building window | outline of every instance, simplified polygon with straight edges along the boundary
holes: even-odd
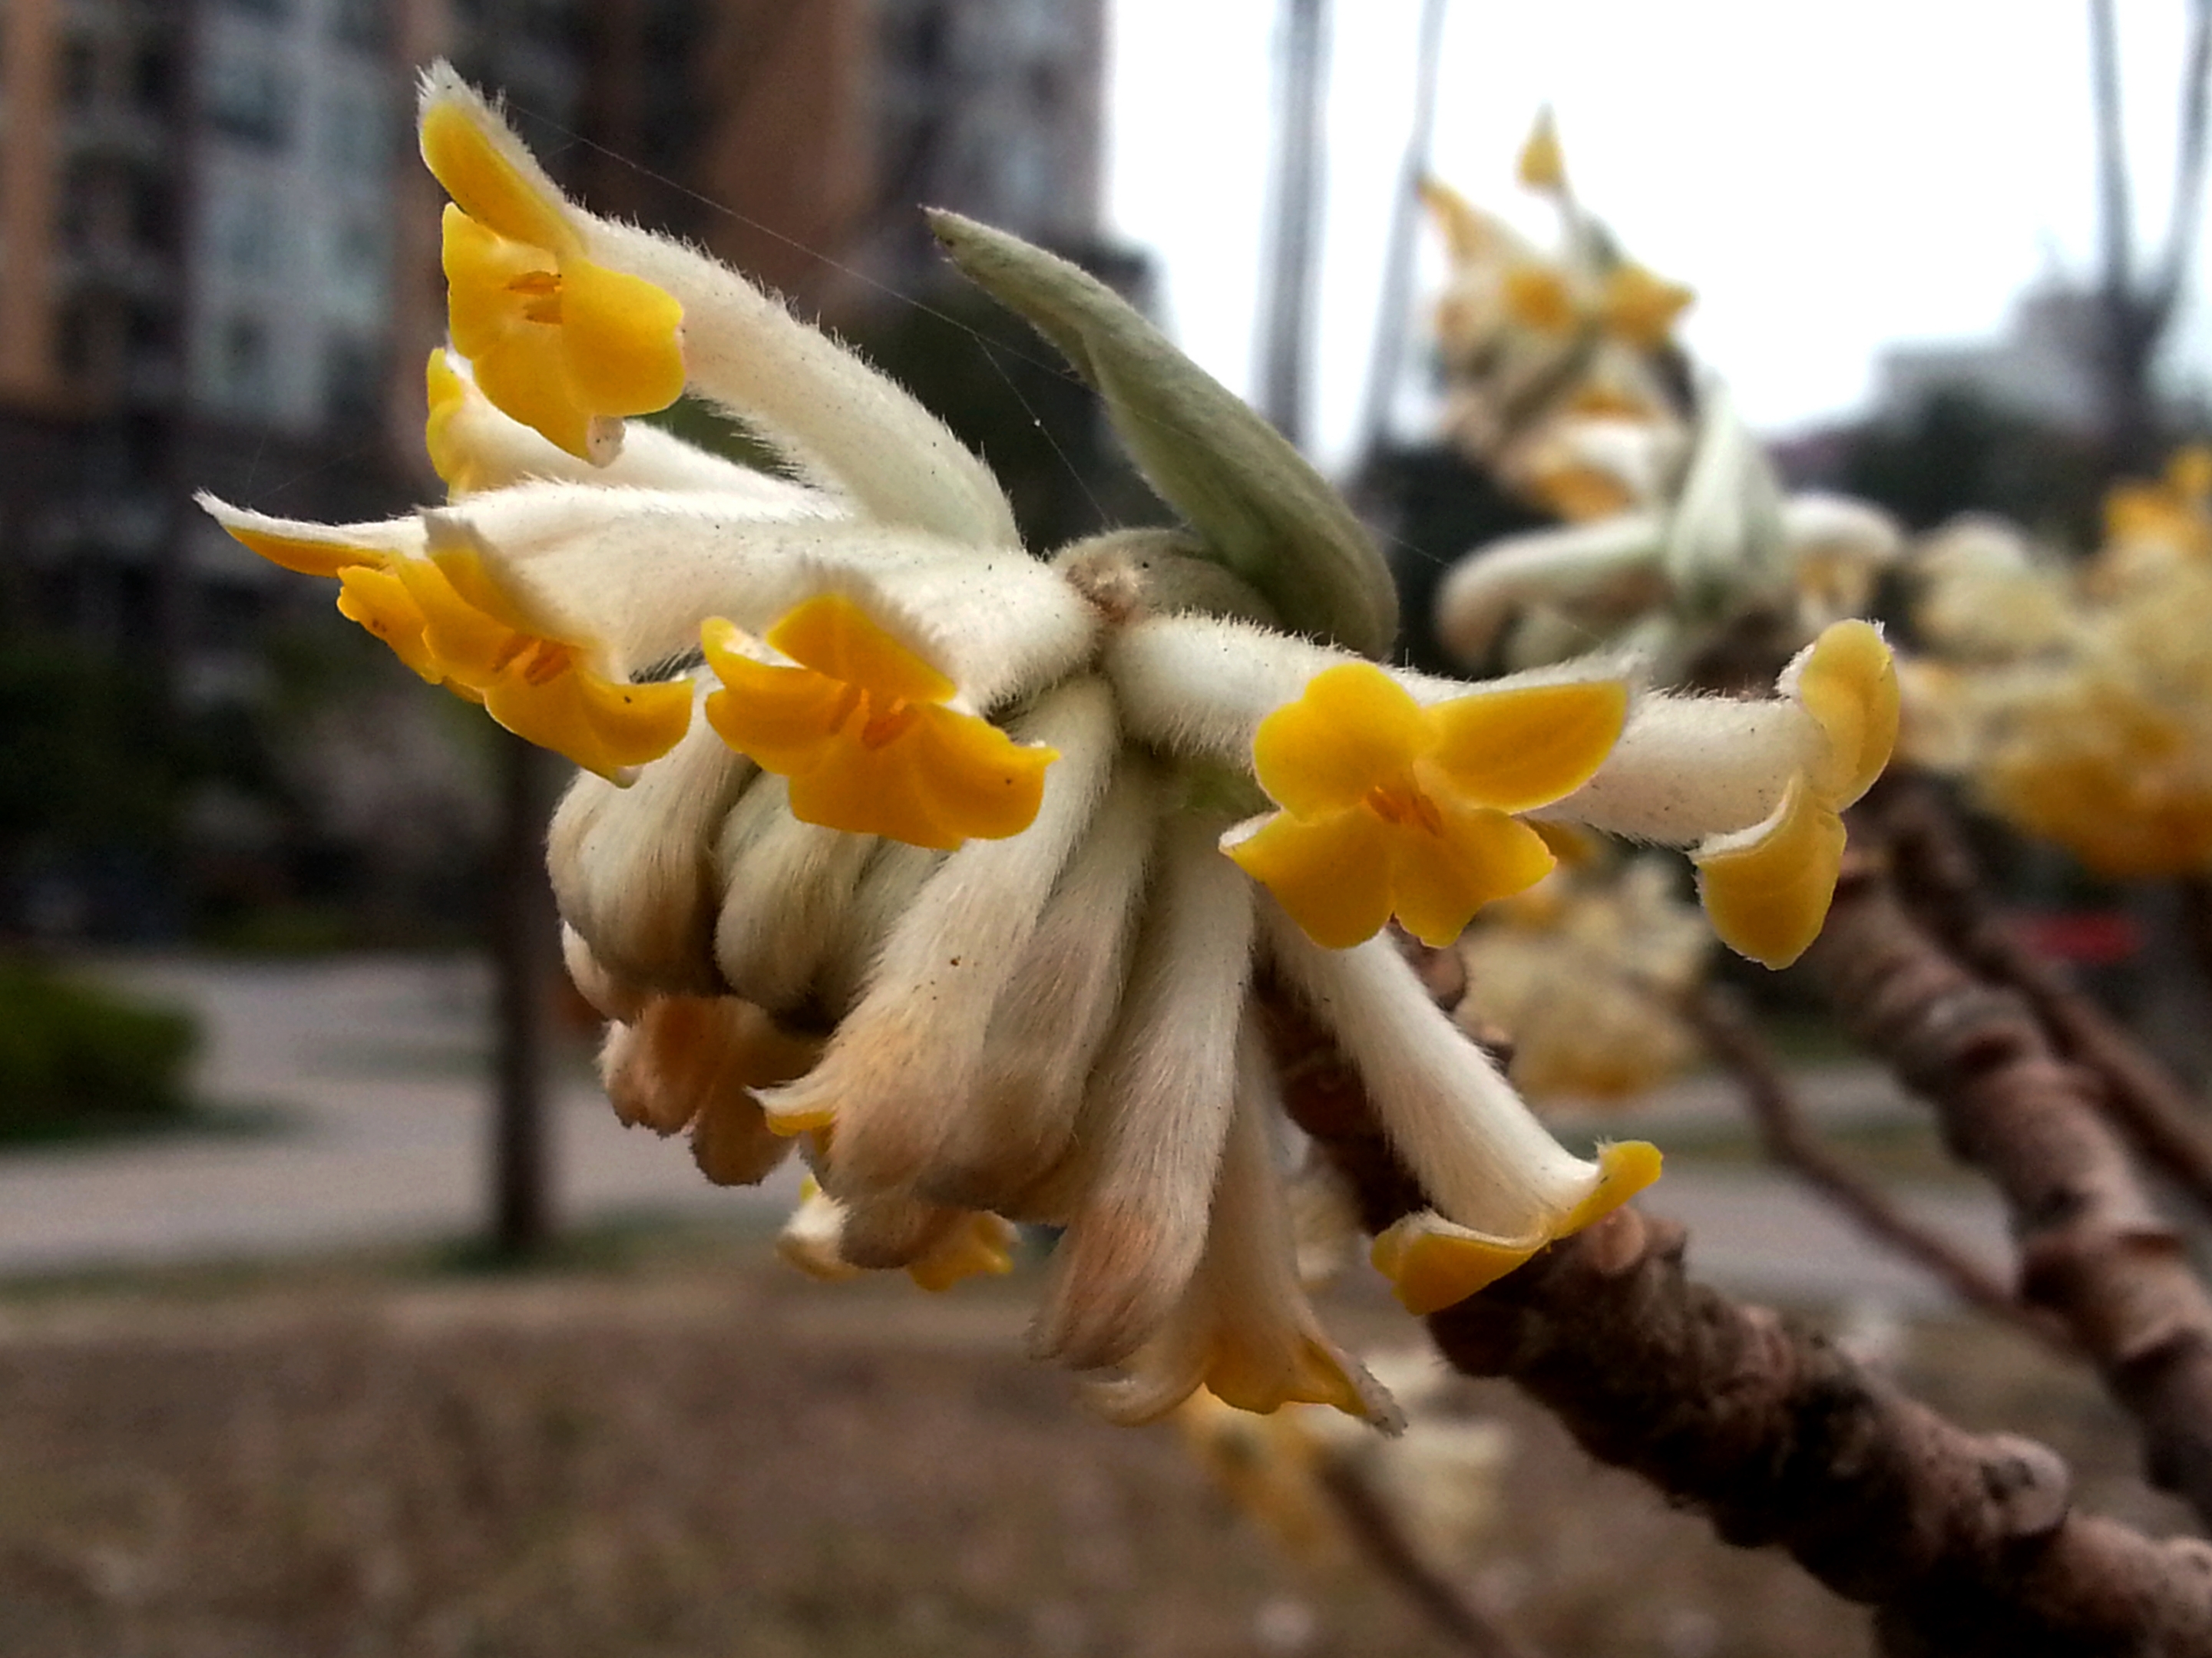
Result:
[[[389,43],[391,21],[386,0],[333,0],[331,19],[331,30],[338,39],[368,52],[381,52]]]
[[[222,326],[218,342],[216,388],[219,402],[237,410],[258,409],[268,403],[270,378],[270,352],[266,332],[261,323],[251,319],[232,319]]]
[[[393,131],[383,100],[370,94],[342,92],[331,97],[324,117],[323,138],[324,160],[331,171],[343,176],[381,179],[389,170],[393,152]]]
[[[235,277],[262,280],[279,275],[282,242],[274,207],[269,196],[258,190],[233,186],[216,194],[209,204],[214,228],[214,251],[220,268]]]
[[[326,422],[338,428],[361,428],[375,422],[382,404],[383,355],[375,343],[365,339],[339,337],[330,341],[325,354],[324,408]]]
[[[380,317],[387,305],[391,230],[381,219],[356,214],[337,221],[329,229],[324,282],[329,293],[345,313],[364,319]]]
[[[205,104],[209,120],[222,133],[273,148],[284,143],[289,127],[287,97],[275,64],[261,54],[234,51],[212,51],[206,59]]]

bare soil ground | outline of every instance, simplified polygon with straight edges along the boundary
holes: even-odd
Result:
[[[1291,1565],[1210,1489],[1170,1429],[1115,1430],[1083,1414],[1066,1381],[1021,1358],[1020,1330],[1035,1284],[1020,1278],[927,1298],[900,1280],[819,1287],[776,1266],[759,1240],[686,1233],[589,1265],[525,1275],[460,1277],[392,1263],[154,1277],[0,1294],[0,1652],[52,1658],[841,1658],[844,1655],[1419,1655],[1447,1650],[1393,1589],[1360,1570],[1319,1582]],[[1518,1436],[1496,1527],[1468,1577],[1516,1632],[1547,1654],[1662,1658],[1853,1658],[1868,1651],[1866,1618],[1773,1557],[1728,1549],[1632,1479],[1599,1468],[1503,1386],[1468,1386],[1470,1408],[1507,1419]],[[1967,1418],[2045,1436],[2078,1462],[2087,1503],[2166,1528],[2175,1512],[2132,1479],[2125,1432],[2087,1383],[1996,1333],[1944,1325],[1914,1335],[1909,1380]],[[1362,1302],[1334,1316],[1353,1337],[1403,1342],[1417,1333],[1385,1308]]]

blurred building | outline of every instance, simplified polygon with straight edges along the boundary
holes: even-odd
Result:
[[[1939,395],[1965,394],[1997,410],[2066,432],[2091,435],[2100,430],[2105,419],[2105,392],[2098,376],[2103,326],[2099,295],[2051,276],[2019,295],[2002,335],[1989,340],[1918,343],[1888,347],[1877,357],[1874,408],[1877,418],[1907,418]]]

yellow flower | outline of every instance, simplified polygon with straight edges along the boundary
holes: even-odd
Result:
[[[474,545],[465,540],[433,548],[428,558],[398,558],[390,564],[421,623],[422,645],[448,684],[480,701],[493,720],[526,740],[560,753],[579,766],[611,780],[671,750],[689,728],[694,693],[689,680],[638,684],[602,671],[599,652],[587,641],[550,636],[489,577]],[[405,610],[396,603],[387,614],[396,629]],[[364,608],[374,602],[363,592]]]
[[[951,708],[956,684],[873,621],[853,599],[832,592],[809,600],[784,616],[765,636],[765,643],[795,666],[763,661],[747,653],[745,635],[726,619],[710,618],[702,631],[708,662],[726,688],[708,698],[706,716],[731,747],[789,780],[791,811],[800,821],[941,850],[954,850],[970,837],[996,839],[1017,835],[1034,822],[1042,802],[1045,769],[1059,755],[1049,748],[1022,745],[981,717]]]
[[[1228,854],[1265,886],[1311,938],[1328,948],[1346,948],[1374,935],[1394,913],[1415,936],[1437,947],[1450,944],[1482,904],[1526,889],[1551,869],[1555,859],[1540,835],[1510,815],[1548,804],[1575,789],[1597,769],[1620,733],[1627,707],[1626,688],[1617,680],[1529,686],[1472,694],[1426,708],[1372,664],[1346,663],[1317,674],[1299,698],[1261,720],[1252,744],[1256,780],[1283,811],[1224,841]]]
[[[1430,1209],[1406,1216],[1376,1237],[1371,1251],[1372,1264],[1391,1282],[1396,1297],[1408,1310],[1422,1316],[1459,1303],[1525,1264],[1540,1248],[1591,1226],[1657,1180],[1662,1170],[1662,1153],[1649,1142],[1633,1141],[1606,1145],[1598,1151],[1599,1181],[1592,1190],[1548,1232],[1519,1241],[1502,1241],[1454,1224]]]
[[[432,102],[422,118],[421,147],[425,161],[454,200],[443,220],[443,265],[448,285],[450,328],[455,348],[472,362],[478,382],[495,404],[572,454],[589,458],[593,417],[636,415],[666,407],[684,391],[685,371],[678,337],[683,308],[670,295],[648,282],[595,263],[562,201],[517,165],[456,100]]]
[[[1765,821],[1745,831],[1710,841],[1694,854],[1703,902],[1717,935],[1737,952],[1778,969],[1796,960],[1820,932],[1832,899],[1846,839],[1840,812],[1865,793],[1886,766],[1895,744],[1899,716],[1898,680],[1888,647],[1873,624],[1854,619],[1833,624],[1822,633],[1796,666],[1794,694],[1820,732],[1820,755],[1790,781],[1781,803]]]
[[[260,556],[292,571],[339,580],[339,611],[379,637],[417,675],[478,703],[509,731],[611,779],[669,751],[690,726],[693,692],[689,683],[637,684],[604,672],[599,653],[587,642],[550,636],[522,612],[484,570],[473,543],[465,536],[423,555],[401,544],[415,527],[407,522],[333,528],[285,524],[281,531],[260,526],[273,523],[202,498],[228,533]]]

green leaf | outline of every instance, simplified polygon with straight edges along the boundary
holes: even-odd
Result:
[[[1279,432],[1182,354],[1142,315],[1105,285],[1069,263],[1006,234],[941,210],[929,215],[933,229],[962,272],[1042,333],[1105,401],[1115,429],[1157,494],[1186,519],[1206,553],[1262,592],[1291,629],[1322,636],[1374,659],[1387,653],[1397,632],[1396,595],[1383,560],[1347,505]]]

